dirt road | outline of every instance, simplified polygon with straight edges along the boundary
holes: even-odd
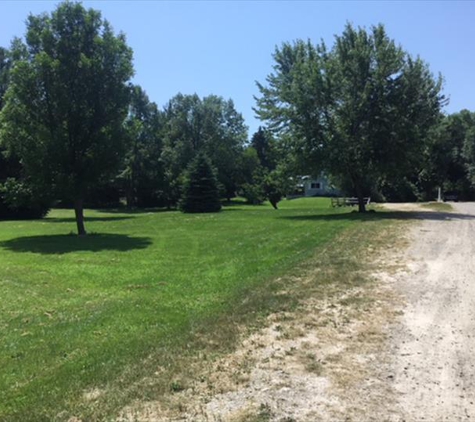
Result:
[[[432,218],[426,218],[421,224],[414,228],[411,245],[406,253],[410,272],[399,278],[397,287],[406,299],[406,305],[399,323],[393,329],[391,344],[391,366],[394,372],[393,379],[402,418],[407,421],[464,421],[475,420],[475,204],[460,203],[454,205],[454,213],[436,215]]]

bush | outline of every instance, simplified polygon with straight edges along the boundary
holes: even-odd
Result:
[[[278,180],[274,179],[269,175],[265,180],[264,185],[264,189],[266,197],[272,205],[274,209],[278,209],[277,203],[281,201],[282,197],[283,199],[284,193],[282,187]]]
[[[263,203],[265,199],[265,193],[263,187],[261,183],[257,183],[251,184],[247,183],[242,186],[242,196],[246,199],[248,203],[254,205],[258,205]]]
[[[221,205],[217,180],[216,173],[207,157],[203,154],[200,154],[191,162],[184,182],[182,198],[179,205],[181,210],[186,213],[197,213],[216,212],[221,209]]]
[[[0,186],[0,219],[37,219],[45,217],[49,211],[51,203],[45,196],[37,193],[28,183],[12,178],[7,178]]]
[[[414,183],[404,177],[400,178],[395,180],[386,181],[380,184],[379,190],[381,194],[387,202],[414,202],[418,200],[418,190]],[[372,199],[376,200],[375,196],[372,194]]]

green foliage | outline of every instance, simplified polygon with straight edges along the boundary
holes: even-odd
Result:
[[[183,195],[180,204],[180,209],[186,213],[203,213],[220,211],[221,205],[216,175],[210,161],[204,154],[200,153],[196,157],[190,164],[185,180],[183,188]]]
[[[26,172],[32,179],[45,190],[52,190],[61,197],[68,197],[75,200],[78,229],[81,235],[85,233],[82,221],[82,205],[88,188],[102,178],[115,172],[122,156],[122,125],[127,113],[130,91],[127,83],[133,74],[131,50],[126,44],[124,35],[120,34],[116,36],[108,22],[102,19],[100,13],[91,9],[87,10],[79,3],[65,2],[60,4],[52,14],[30,15],[27,20],[26,45],[17,41],[12,54],[17,56],[10,74],[9,88],[5,96],[6,101],[0,120],[1,130],[0,135],[8,148],[20,156]]]
[[[425,199],[430,200],[436,198],[436,191],[439,186],[444,191],[456,191],[462,200],[475,199],[475,186],[473,176],[474,156],[472,155],[475,129],[475,114],[465,109],[460,112],[442,118],[439,125],[431,132],[424,156],[424,164],[419,175],[419,182]]]
[[[364,188],[377,185],[379,179],[385,177],[404,176],[419,164],[428,131],[438,122],[441,107],[445,101],[441,93],[442,80],[433,77],[425,63],[419,59],[413,59],[388,37],[382,25],[372,27],[370,31],[354,28],[348,24],[342,34],[335,37],[335,44],[329,51],[323,43],[315,46],[308,42],[298,41],[293,44],[286,43],[275,51],[275,72],[267,77],[267,86],[258,84],[262,96],[257,99],[257,114],[275,132],[293,139],[293,152],[300,157],[299,161],[306,164],[307,172],[314,173],[324,170],[329,174],[350,183],[354,192],[360,199],[360,211],[364,211],[363,196],[369,193]]]
[[[96,182],[98,183],[88,189],[84,206],[88,208],[100,208],[98,209],[117,208],[122,206],[121,197],[122,199],[122,192],[116,180],[110,180],[107,179]]]
[[[9,178],[0,184],[0,219],[38,219],[46,216],[50,208],[51,201],[43,197],[29,184],[24,181],[20,181],[13,178]]]
[[[378,202],[378,193],[381,195],[383,200],[390,202],[414,202],[420,199],[423,199],[422,195],[416,182],[412,182],[409,178],[402,176],[391,180],[384,179],[379,181],[377,192],[371,192],[371,197],[373,201]]]
[[[163,205],[165,201],[163,197],[164,181],[164,169],[161,161],[162,143],[163,113],[159,112],[155,103],[149,101],[148,97],[141,87],[135,85],[132,89],[132,93],[128,116],[125,125],[127,146],[127,151],[119,178],[120,183],[123,187],[128,207],[150,207]]]
[[[248,184],[252,184],[254,180],[254,175],[262,173],[262,168],[256,149],[249,145],[243,152],[240,158],[239,167],[239,173],[237,179],[239,185]]]
[[[254,148],[257,154],[260,164],[264,169],[271,170],[275,169],[277,162],[277,155],[275,143],[270,132],[262,127],[259,127],[257,132],[251,137],[250,147]]]
[[[249,146],[243,153],[241,167],[241,183],[240,194],[246,199],[249,204],[256,205],[263,203],[267,198],[273,206],[277,210],[277,204],[293,187],[285,164],[283,163],[273,170],[263,166],[255,147]]]
[[[246,199],[247,203],[254,205],[258,205],[265,201],[265,193],[263,183],[266,171],[262,166],[256,149],[252,146],[248,146],[244,151],[241,158],[241,165],[239,179],[240,183],[240,187],[239,191],[240,195]]]
[[[286,180],[289,180],[285,176],[278,171],[274,171],[267,174],[264,178],[263,185],[263,189],[266,197],[272,205],[274,209],[278,208],[277,204],[280,202],[285,195],[288,189],[288,186],[286,186]]]
[[[0,112],[3,107],[4,103],[3,99],[7,89],[8,85],[9,76],[9,72],[11,67],[11,61],[9,56],[9,52],[7,49],[0,47]]]
[[[278,209],[277,205],[281,200],[291,189],[290,183],[288,177],[283,173],[278,170],[268,172],[260,168],[253,174],[251,182],[243,184],[241,188],[241,195],[246,199],[249,204],[256,205],[263,203],[266,199],[270,202],[274,209]]]
[[[248,203],[252,205],[258,205],[263,203],[266,197],[265,191],[261,180],[256,180],[252,183],[246,183],[242,185],[241,189],[241,193]]]
[[[31,181],[24,177],[21,163],[18,157],[11,154],[7,154],[0,146],[0,220],[11,219],[19,220],[22,219],[38,219],[44,217],[48,212],[52,202],[47,193],[39,191]]]
[[[236,111],[233,102],[214,95],[207,96],[202,99],[196,95],[186,95],[178,94],[170,100],[165,109],[166,127],[162,159],[168,175],[166,179],[171,184],[179,177],[198,153],[203,152],[209,157],[217,172],[218,182],[223,188],[223,195],[229,198],[234,196],[239,169],[238,167],[244,144],[247,139],[247,130],[242,115]],[[178,197],[169,198],[176,203]]]
[[[465,162],[465,166],[467,173],[467,178],[469,182],[472,189],[472,194],[471,199],[475,199],[473,193],[475,190],[475,112],[470,112],[466,110],[462,110],[459,114],[464,126],[464,139],[462,151],[462,156]]]

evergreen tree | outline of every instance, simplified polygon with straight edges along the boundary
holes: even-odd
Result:
[[[263,128],[259,127],[252,137],[250,145],[256,150],[260,163],[265,169],[269,170],[273,170],[276,166],[276,154],[273,140],[270,132]]]
[[[180,209],[186,213],[195,213],[216,212],[221,209],[221,205],[217,180],[216,173],[209,160],[204,154],[200,153],[191,163],[189,167],[187,176],[185,180],[182,199],[180,203]]]

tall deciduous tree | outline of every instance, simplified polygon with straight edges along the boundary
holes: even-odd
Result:
[[[143,89],[139,86],[133,86],[132,95],[125,126],[127,142],[127,150],[120,178],[124,187],[128,206],[157,206],[161,195],[160,188],[163,188],[163,167],[160,160],[162,149],[162,135],[163,117],[155,103],[151,102]]]
[[[27,21],[26,46],[17,45],[17,49],[23,49],[25,53],[16,61],[10,74],[10,83],[6,96],[6,103],[1,116],[1,135],[8,147],[20,156],[27,172],[35,182],[54,189],[61,196],[69,196],[74,202],[78,234],[85,235],[83,204],[88,187],[116,169],[123,150],[123,123],[126,116],[130,93],[128,82],[133,74],[132,51],[127,45],[123,34],[115,35],[111,27],[98,11],[86,9],[79,3],[66,2],[60,4],[52,14],[30,15]]]
[[[163,157],[169,176],[170,183],[178,179],[194,157],[200,152],[205,153],[210,159],[217,172],[218,182],[224,188],[224,195],[231,196],[236,188],[237,169],[243,146],[247,139],[247,130],[242,115],[236,111],[232,100],[225,100],[221,97],[213,95],[201,98],[196,95],[187,95],[179,94],[172,98],[165,108],[166,129],[165,134],[165,143]]]
[[[11,62],[8,50],[0,46],[0,111],[3,107],[4,102],[3,99],[5,94],[8,86],[9,72],[11,66]]]
[[[388,37],[382,24],[369,30],[353,28],[349,23],[342,34],[335,37],[335,44],[329,51],[323,43],[314,46],[310,42],[298,41],[293,44],[285,44],[274,53],[274,72],[267,77],[267,86],[258,83],[261,95],[257,100],[256,112],[274,131],[294,138],[294,152],[306,159],[310,169],[325,170],[332,175],[350,182],[359,200],[359,211],[365,211],[364,200],[365,188],[375,184],[383,175],[404,175],[418,159],[427,131],[436,123],[445,100],[441,92],[442,81],[433,77],[425,63],[419,59],[413,59]]]
[[[43,192],[37,192],[29,181],[24,177],[20,160],[18,157],[7,153],[0,139],[0,219],[25,219],[40,218],[45,216],[49,210],[51,199],[46,199],[48,195]],[[0,47],[0,112],[4,105],[4,97],[9,84],[10,73],[14,57],[10,51],[4,48]],[[18,49],[17,54],[22,53],[22,49]],[[18,40],[14,40],[13,46],[18,43]]]
[[[468,134],[473,128],[475,123],[475,119],[473,114],[466,110],[462,110],[461,112],[442,117],[440,124],[435,129],[432,134],[426,156],[426,164],[423,169],[421,177],[424,186],[440,187],[445,191],[457,191],[461,198],[467,199],[470,195],[470,185],[466,157],[464,154],[464,147]]]
[[[465,110],[460,113],[464,113],[466,128],[463,150],[463,156],[465,160],[465,165],[467,170],[468,178],[472,188],[475,190],[475,112],[470,112]]]

